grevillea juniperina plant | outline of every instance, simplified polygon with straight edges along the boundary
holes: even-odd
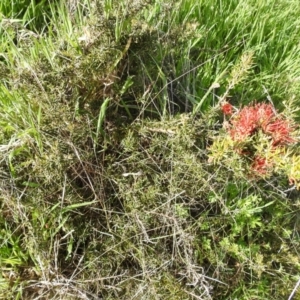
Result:
[[[267,178],[277,173],[285,173],[289,179],[290,184],[294,184],[300,189],[300,156],[293,150],[293,146],[297,143],[296,133],[297,127],[295,123],[287,118],[284,114],[277,112],[274,106],[270,103],[263,103],[251,104],[238,109],[225,100],[221,105],[221,109],[224,115],[224,132],[215,138],[213,145],[210,148],[210,162],[216,162],[221,161],[226,157],[231,157],[230,163],[233,164],[234,157],[240,160],[240,167],[247,171],[248,176],[252,178]],[[235,152],[235,156],[230,155]]]

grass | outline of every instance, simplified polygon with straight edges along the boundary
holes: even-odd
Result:
[[[290,186],[284,174],[279,172],[269,178],[251,179],[241,167],[237,153],[221,153],[217,164],[209,160],[211,146],[224,132],[219,104],[226,99],[237,107],[257,101],[272,101],[277,109],[297,122],[300,91],[299,20],[300,5],[297,1],[269,0],[258,4],[253,1],[176,1],[162,0],[150,1],[72,0],[66,1],[13,1],[2,1],[0,5],[0,122],[1,126],[0,139],[1,214],[0,219],[0,298],[7,299],[287,299],[300,299],[296,286],[299,279],[299,191]]]

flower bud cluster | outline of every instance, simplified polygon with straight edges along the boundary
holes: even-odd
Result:
[[[294,123],[282,114],[277,112],[273,105],[269,103],[263,103],[251,104],[238,109],[231,105],[228,101],[221,103],[221,109],[225,117],[224,123],[225,133],[223,140],[219,138],[215,141],[211,148],[212,155],[209,161],[215,161],[214,157],[219,158],[221,153],[226,153],[228,158],[229,151],[233,151],[246,163],[252,177],[262,177],[266,178],[275,173],[282,173],[282,171],[287,175],[291,184],[295,184],[300,187],[300,165],[295,167],[295,162],[300,160],[300,156],[289,150],[298,141],[295,137],[296,127]],[[299,156],[299,160],[294,159]]]

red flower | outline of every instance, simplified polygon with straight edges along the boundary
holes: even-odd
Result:
[[[252,134],[255,130],[257,126],[257,117],[256,112],[254,107],[249,107],[247,106],[240,110],[238,114],[235,118],[231,120],[232,129],[230,130],[230,134],[233,140],[236,140],[241,141]]]
[[[266,134],[270,135],[272,138],[274,146],[287,144],[295,142],[295,140],[289,136],[293,128],[288,121],[277,115],[272,105],[270,104],[261,103],[254,106],[247,106],[241,109],[235,117],[230,120],[230,127],[229,132],[233,140],[242,141],[249,136],[253,135],[259,128]]]
[[[272,144],[273,148],[279,149],[278,154],[284,149],[280,147],[297,141],[291,136],[295,128],[295,124],[284,118],[284,116],[276,112],[272,104],[266,103],[260,103],[243,107],[234,114],[232,105],[225,101],[222,106],[222,110],[225,115],[231,115],[224,128],[230,135],[234,142],[234,149],[238,154],[251,160],[250,169],[255,175],[269,175],[274,169],[274,165],[276,162],[272,157],[268,159],[258,154],[261,148],[259,143],[263,143],[265,147],[269,148],[269,140]],[[289,178],[291,184],[295,183],[295,178]],[[266,151],[272,151],[271,149],[266,149]]]
[[[268,124],[269,124],[276,115],[275,116],[275,111],[272,105],[271,104],[259,103],[261,104],[256,104],[255,107],[257,120],[257,124],[262,127],[262,129]]]
[[[279,118],[266,126],[264,131],[272,136],[273,143],[273,146],[289,144],[290,143],[294,143],[296,140],[291,137],[290,134],[293,129],[293,128],[289,123],[287,120],[282,120],[284,119]]]
[[[266,158],[265,158],[258,156],[256,157],[255,157],[253,162],[251,166],[251,169],[256,173],[260,175],[263,175],[267,173],[269,166],[267,162]]]
[[[230,103],[226,102],[224,102],[221,107],[222,110],[225,115],[232,115],[233,111],[233,107]]]

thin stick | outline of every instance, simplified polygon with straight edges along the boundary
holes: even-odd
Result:
[[[292,299],[298,288],[300,284],[300,277],[299,279],[293,290],[288,299],[288,300],[292,300]]]

